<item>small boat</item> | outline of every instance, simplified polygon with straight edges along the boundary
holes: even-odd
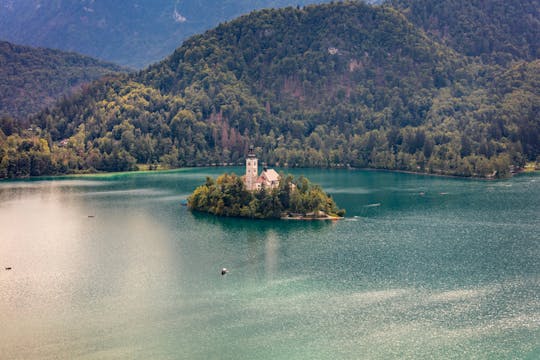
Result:
[[[375,203],[373,204],[365,205],[365,207],[377,207],[381,206],[381,203]]]
[[[228,272],[227,268],[222,268],[221,273],[222,276],[227,274]]]

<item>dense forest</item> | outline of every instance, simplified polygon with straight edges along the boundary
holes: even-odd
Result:
[[[303,218],[344,217],[345,210],[339,209],[331,197],[326,194],[318,185],[313,184],[304,177],[294,178],[290,176],[281,176],[281,180],[278,188],[272,189],[263,188],[254,192],[247,191],[241,178],[233,173],[220,175],[215,181],[207,176],[206,183],[195,189],[188,199],[188,207],[193,210],[220,216],[256,218],[261,219],[277,219],[290,216],[299,216]]]
[[[254,144],[261,160],[269,164],[292,167],[368,167],[465,176],[506,177],[512,168],[536,160],[540,154],[540,61],[536,57],[533,37],[526,52],[509,53],[512,60],[499,63],[450,47],[411,22],[406,15],[390,5],[371,6],[356,1],[323,5],[258,11],[191,38],[165,60],[135,74],[106,78],[34,117],[32,130],[11,130],[0,132],[0,178],[50,173],[125,170],[134,169],[139,164],[160,164],[165,167],[194,166],[242,162],[249,144]],[[491,24],[478,21],[478,27],[494,26],[504,21],[494,18]],[[22,158],[28,166],[21,170],[16,164]],[[39,171],[35,171],[32,158],[38,156]],[[471,31],[481,31],[463,26],[464,37]],[[522,13],[538,21],[537,13]],[[504,0],[492,0],[494,5]],[[437,1],[431,0],[433,10]]]
[[[34,48],[12,44],[0,40],[0,116],[10,116],[16,119],[21,120],[46,108],[64,96],[70,95],[83,84],[96,80],[107,74],[115,74],[122,70],[119,66],[103,62],[81,55],[43,48]]]
[[[483,61],[505,64],[512,60],[520,59],[525,60],[536,60],[540,54],[540,0],[503,1],[495,0],[446,0],[442,1],[424,0],[389,0],[388,3],[399,9],[416,25],[422,28],[431,35],[459,52],[469,56],[480,56]]]

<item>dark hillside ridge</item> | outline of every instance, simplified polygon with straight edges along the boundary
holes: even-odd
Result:
[[[10,116],[19,120],[36,113],[53,104],[63,96],[69,95],[86,83],[96,80],[105,75],[111,75],[119,72],[123,69],[116,65],[99,61],[82,55],[55,50],[22,46],[0,41],[0,116]]]
[[[50,136],[52,157],[55,153],[54,144],[63,140],[68,142],[62,150],[69,158],[67,171],[105,171],[133,169],[135,165],[159,163],[166,167],[195,166],[242,162],[249,144],[254,144],[261,161],[291,167],[365,167],[468,176],[509,176],[510,165],[520,166],[539,155],[538,93],[539,61],[517,62],[507,67],[483,64],[478,58],[466,56],[432,39],[397,10],[387,6],[370,6],[356,1],[307,7],[257,11],[191,38],[165,60],[136,74],[104,80],[36,117],[33,121]]]
[[[534,0],[437,0],[390,0],[386,2],[401,10],[413,23],[422,28],[428,33],[459,52],[469,56],[481,56],[484,60],[502,64],[515,59],[528,60],[537,59],[540,54],[540,0]]]

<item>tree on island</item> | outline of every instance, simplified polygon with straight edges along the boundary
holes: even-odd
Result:
[[[257,218],[258,219],[297,218],[307,219],[312,218],[336,218],[344,216],[345,210],[339,209],[332,198],[324,192],[319,185],[312,184],[309,180],[302,176],[295,178],[290,175],[282,176],[279,187],[272,189],[265,188],[255,191],[248,191],[241,177],[233,173],[220,175],[216,180],[207,176],[205,184],[198,186],[188,199],[188,206],[191,210],[209,213],[220,216]]]

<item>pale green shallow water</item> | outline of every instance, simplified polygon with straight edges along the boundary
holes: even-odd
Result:
[[[338,222],[292,222],[221,219],[192,214],[179,203],[208,175],[215,176],[231,168],[73,178],[48,181],[0,182],[0,359],[453,359],[540,359],[540,175],[522,175],[507,181],[487,182],[380,172],[313,170],[297,170],[323,186],[349,214],[346,220]],[[218,271],[225,266],[231,273],[223,278]]]

